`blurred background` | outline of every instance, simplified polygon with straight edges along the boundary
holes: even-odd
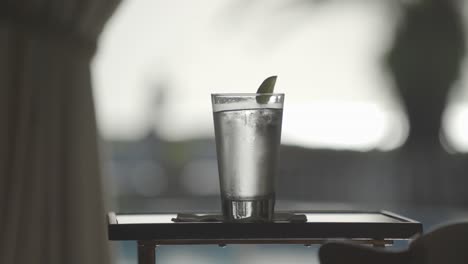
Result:
[[[220,211],[219,186],[210,93],[253,92],[267,76],[278,75],[275,91],[286,94],[284,112],[280,171],[277,186],[277,210],[322,210],[327,209],[388,210],[422,221],[426,231],[449,221],[468,220],[468,65],[466,58],[468,19],[468,2],[461,0],[178,0],[169,1],[153,0],[47,1],[23,1],[0,3],[0,186],[0,263],[30,263],[39,257],[46,263],[107,263],[105,227],[100,221],[103,211],[110,210],[122,213]],[[158,246],[158,262],[168,263],[317,263],[317,247],[289,246],[230,245],[223,249],[213,246]],[[136,242],[113,242],[116,264],[136,263]],[[101,203],[101,185],[105,188],[107,201]],[[95,120],[100,140],[95,142]],[[27,222],[31,215],[35,217],[33,223]],[[100,167],[104,170],[101,184]]]
[[[435,224],[468,217],[467,169],[468,133],[468,70],[465,57],[468,4],[463,1],[274,0],[238,1],[229,0],[177,1],[133,0],[123,2],[104,29],[93,65],[93,81],[99,128],[105,143],[105,164],[107,181],[115,210],[121,212],[137,212],[219,210],[219,190],[210,93],[233,92],[254,92],[265,76],[278,75],[276,91],[286,93],[283,123],[281,166],[277,197],[279,209],[389,209],[422,221],[429,230]],[[231,246],[223,248],[197,246],[193,247],[161,247],[158,252],[163,263],[201,262],[258,263],[309,263],[316,261],[315,249],[285,246]],[[122,243],[117,263],[134,263],[135,245]]]

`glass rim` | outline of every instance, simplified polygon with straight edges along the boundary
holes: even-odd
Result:
[[[214,97],[244,97],[261,96],[283,96],[286,94],[282,93],[212,93],[211,96]]]

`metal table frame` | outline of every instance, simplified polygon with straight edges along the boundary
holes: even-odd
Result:
[[[304,245],[321,244],[332,241],[352,241],[353,243],[368,244],[375,247],[391,246],[394,240],[410,240],[422,233],[422,224],[414,220],[386,211],[374,212],[352,211],[311,211],[298,213],[307,213],[318,214],[322,213],[351,214],[360,214],[365,213],[380,214],[395,220],[391,222],[318,222],[296,223],[226,223],[218,222],[196,223],[175,223],[171,222],[159,223],[118,223],[118,215],[112,212],[108,214],[108,234],[110,240],[137,240],[138,254],[138,264],[153,264],[156,260],[156,249],[158,245],[215,245],[224,246],[228,244],[295,244]]]

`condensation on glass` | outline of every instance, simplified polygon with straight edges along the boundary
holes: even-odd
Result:
[[[283,111],[284,94],[212,94],[212,102],[218,163],[223,215],[227,221],[271,221],[274,213],[275,195],[275,185],[279,161],[279,152]]]

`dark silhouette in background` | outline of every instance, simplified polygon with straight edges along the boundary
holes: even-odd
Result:
[[[407,114],[410,125],[410,130],[406,143],[398,150],[384,154],[376,151],[362,153],[347,151],[315,150],[301,150],[294,147],[284,147],[282,155],[283,166],[280,181],[280,192],[285,196],[291,195],[303,199],[319,201],[352,202],[363,204],[374,204],[377,208],[382,203],[417,204],[432,204],[456,206],[468,204],[468,197],[463,186],[468,186],[468,181],[465,176],[467,165],[465,155],[450,155],[444,150],[440,137],[441,133],[442,115],[445,108],[448,91],[458,79],[465,49],[465,39],[462,19],[456,1],[425,0],[405,6],[402,20],[392,47],[388,54],[386,64],[393,76]],[[291,182],[297,183],[291,187]]]
[[[426,203],[467,202],[467,197],[455,197],[464,192],[458,186],[467,184],[468,182],[462,178],[465,159],[459,155],[449,155],[443,148],[445,137],[441,130],[442,117],[446,104],[448,92],[460,76],[460,68],[465,52],[465,39],[462,18],[456,1],[426,0],[414,5],[410,5],[406,8],[401,27],[397,33],[394,45],[388,55],[388,63],[398,89],[410,123],[410,131],[406,142],[399,152],[400,177],[410,177],[409,183],[411,194],[411,201]]]
[[[460,68],[465,49],[465,38],[461,15],[456,8],[456,2],[452,1],[427,0],[415,5],[411,5],[406,8],[402,23],[397,33],[394,45],[388,56],[388,63],[405,107],[411,128],[406,142],[403,148],[426,149],[439,150],[441,146],[439,139],[443,111],[446,105],[447,93],[459,76]]]

